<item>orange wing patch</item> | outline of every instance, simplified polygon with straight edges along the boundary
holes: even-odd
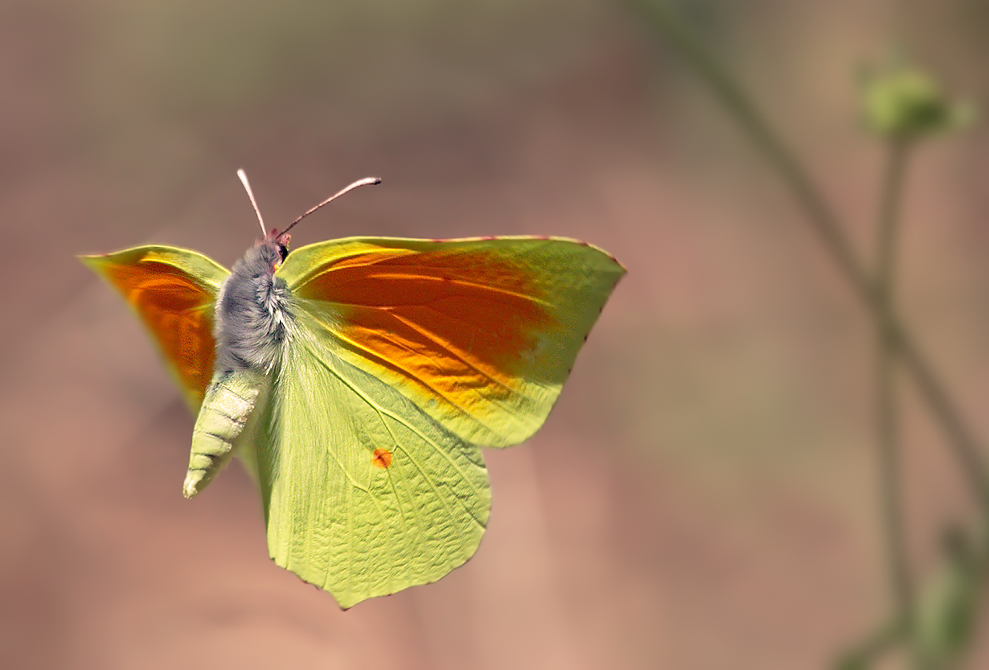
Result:
[[[351,255],[334,262],[299,288],[298,297],[335,303],[342,322],[336,330],[343,345],[422,388],[430,398],[438,395],[460,408],[509,397],[515,390],[515,372],[523,367],[539,346],[540,334],[557,325],[542,287],[532,282],[524,268],[512,263],[506,256],[486,250],[418,251],[391,249]]]
[[[215,355],[212,331],[212,305],[215,295],[212,289],[197,282],[187,272],[166,263],[144,260],[133,263],[117,263],[106,257],[95,257],[93,264],[119,291],[140,316],[157,341],[166,358],[171,364],[191,402],[201,403],[212,374]]]

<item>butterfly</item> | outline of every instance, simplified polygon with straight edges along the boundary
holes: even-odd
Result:
[[[153,244],[80,259],[118,291],[148,329],[196,419],[183,495],[190,498],[203,490],[234,454],[239,457],[260,490],[270,556],[277,564],[331,593],[341,607],[440,579],[474,555],[488,521],[491,495],[481,447],[506,447],[527,440],[545,421],[593,324],[625,269],[611,255],[589,244],[564,238],[504,237],[441,240],[359,237],[330,240],[289,251],[291,226],[349,189],[381,180],[362,179],[313,208],[282,231],[266,231],[245,176],[239,173],[261,223],[263,235],[230,270],[196,251]]]

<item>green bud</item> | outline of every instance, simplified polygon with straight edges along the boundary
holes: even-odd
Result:
[[[863,96],[865,119],[870,129],[880,136],[893,139],[915,139],[959,128],[969,124],[974,120],[974,109],[968,103],[954,103],[947,100],[937,82],[926,73],[911,67],[899,66],[882,73],[875,73],[865,78]]]

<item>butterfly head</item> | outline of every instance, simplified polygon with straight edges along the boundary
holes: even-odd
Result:
[[[270,260],[272,272],[276,271],[284,261],[289,253],[289,248],[291,235],[287,233],[279,233],[276,228],[266,233],[263,239],[257,241],[255,247],[264,247],[263,257]]]
[[[278,250],[282,261],[284,261],[289,252],[291,236],[288,232],[278,233],[277,229],[273,229],[270,234],[270,236]]]

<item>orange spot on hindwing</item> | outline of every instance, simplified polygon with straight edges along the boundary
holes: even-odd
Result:
[[[391,464],[393,456],[391,451],[383,448],[377,448],[373,453],[372,464],[376,467],[384,469],[388,468]]]

